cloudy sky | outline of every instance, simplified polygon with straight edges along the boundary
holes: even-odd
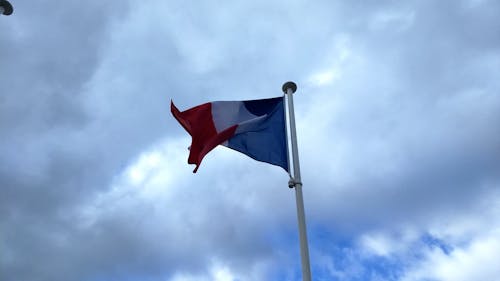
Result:
[[[294,192],[287,187],[288,175],[280,168],[259,162],[221,146],[208,154],[196,175],[187,161],[190,138],[168,111],[171,98],[181,110],[214,100],[245,100],[280,96],[282,83],[291,79],[299,85],[295,100],[302,174],[313,280],[423,281],[500,280],[500,44],[500,2],[494,0],[404,1],[219,1],[34,1],[12,0],[14,14],[0,17],[0,279],[6,281],[102,281],[301,280],[301,272]]]

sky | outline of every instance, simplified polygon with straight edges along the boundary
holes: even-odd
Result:
[[[294,98],[303,189],[313,280],[364,281],[500,281],[500,78],[500,2],[492,0],[329,1],[166,1],[162,0],[136,1],[29,1],[11,0],[15,13],[0,18],[0,281],[206,281],[301,280],[300,257],[294,191],[287,186],[289,176],[281,168],[260,162],[221,146],[207,155],[196,175],[187,161],[190,137],[169,113],[171,99],[182,110],[210,101],[259,99],[280,96],[282,83],[292,80],[299,86]]]

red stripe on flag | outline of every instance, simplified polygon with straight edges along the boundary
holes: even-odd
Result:
[[[178,121],[192,137],[192,143],[190,148],[190,152],[188,160],[188,164],[196,164],[194,171],[195,174],[204,156],[218,145],[231,138],[236,130],[237,125],[231,127],[219,133],[217,133],[213,120],[211,107],[211,103],[206,103],[181,112],[176,107],[171,100],[171,111],[173,115]]]

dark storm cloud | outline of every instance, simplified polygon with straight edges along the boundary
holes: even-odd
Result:
[[[109,34],[109,26],[125,14],[127,4],[116,7],[97,1],[69,1],[50,3],[43,1],[13,1],[16,11],[11,17],[1,19],[0,58],[0,147],[0,184],[1,188],[0,205],[0,242],[2,250],[0,265],[3,280],[60,280],[71,273],[54,276],[58,266],[47,262],[59,247],[59,241],[64,241],[72,222],[67,208],[79,200],[84,200],[97,183],[103,188],[110,175],[99,176],[99,160],[93,155],[86,154],[87,148],[77,146],[72,136],[87,125],[90,118],[82,104],[84,89],[99,64],[102,46]]]
[[[123,7],[118,10],[98,2],[89,2],[82,6],[78,1],[68,2],[61,6],[56,3],[49,9],[43,1],[16,3],[16,15],[3,22],[0,46],[2,52],[0,74],[1,111],[0,126],[2,133],[2,172],[6,174],[5,180],[12,178],[9,182],[3,182],[4,189],[18,190],[15,182],[25,182],[31,192],[45,193],[49,190],[64,193],[67,188],[61,188],[65,183],[70,186],[71,177],[75,181],[75,173],[83,173],[88,163],[85,158],[75,157],[78,153],[77,149],[67,144],[72,133],[82,128],[87,123],[89,118],[82,105],[84,84],[90,79],[98,64],[101,45],[108,31],[108,24],[119,15],[123,14]],[[13,200],[2,196],[5,202],[4,206]]]

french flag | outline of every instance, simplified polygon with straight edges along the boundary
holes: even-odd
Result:
[[[218,145],[223,145],[240,152],[256,160],[279,166],[289,172],[284,102],[284,97],[244,101],[219,101],[206,103],[181,112],[171,101],[171,112],[177,120],[192,137],[188,163],[197,165],[193,172],[196,173],[204,156]]]

